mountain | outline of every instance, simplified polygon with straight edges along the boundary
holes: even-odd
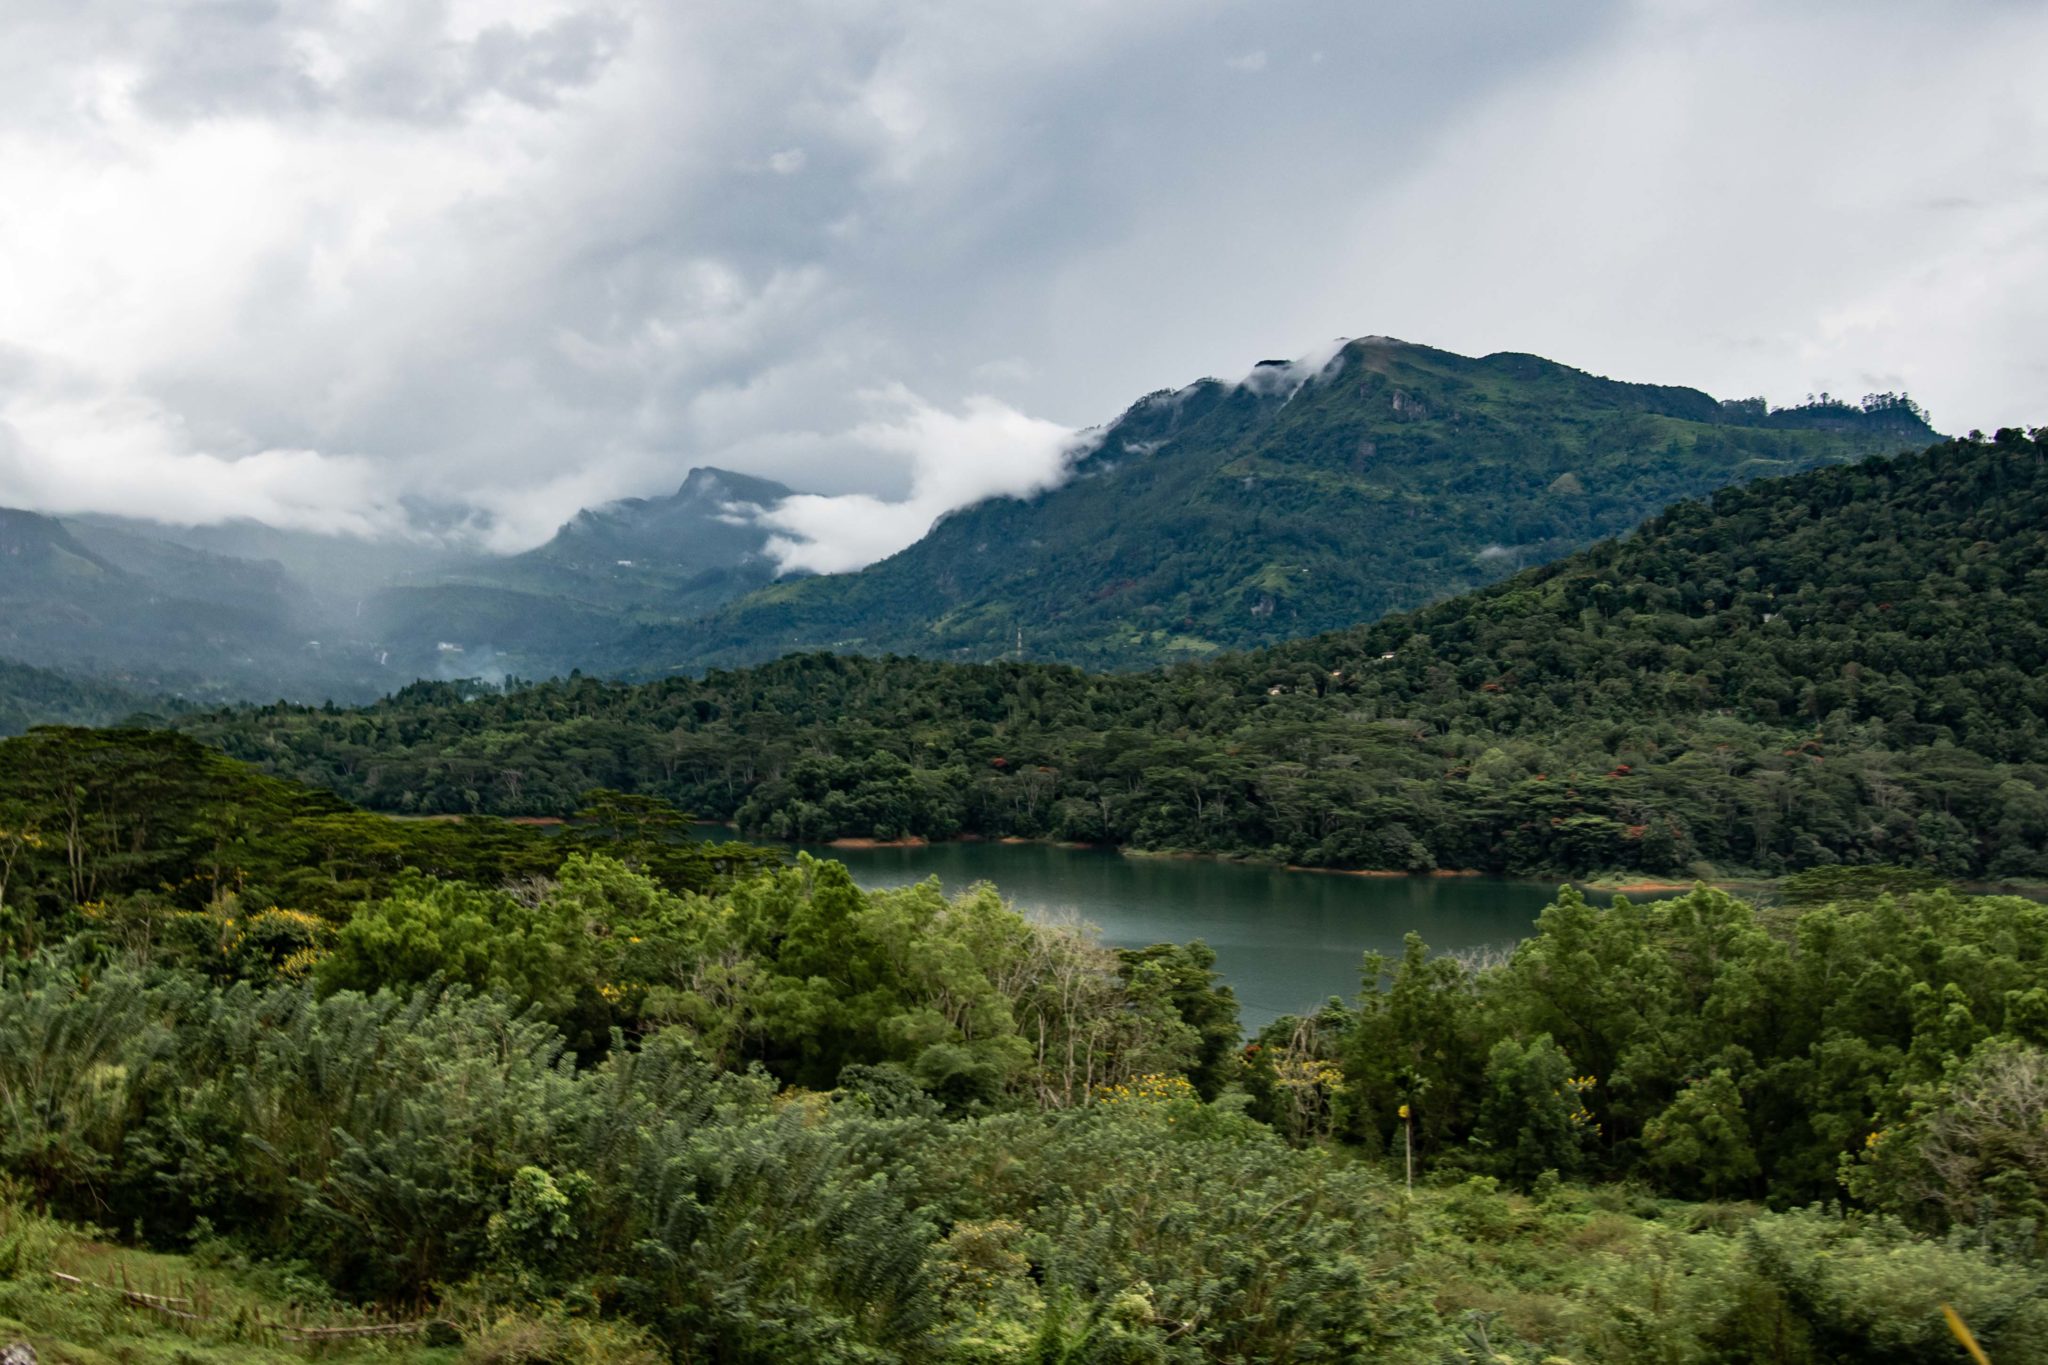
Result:
[[[646,676],[815,648],[964,659],[1022,655],[1116,668],[1194,658],[1350,625],[1472,588],[1626,529],[1666,504],[1751,478],[1924,445],[1936,436],[1910,401],[1885,395],[1857,408],[1831,401],[1772,413],[1758,399],[1724,404],[1697,390],[1615,382],[1526,354],[1470,358],[1381,337],[1348,342],[1326,365],[1266,362],[1237,385],[1211,380],[1144,398],[1107,428],[1062,486],[1028,499],[997,498],[948,514],[915,546],[857,573],[779,582],[687,626],[652,626],[621,640],[605,669]]]
[[[815,648],[971,660],[1021,656],[1121,669],[1205,657],[1368,621],[1487,583],[1628,528],[1667,503],[1741,481],[1923,444],[1934,436],[1911,401],[1890,395],[1771,411],[1760,399],[1721,403],[1696,390],[1614,382],[1525,354],[1469,358],[1381,337],[1347,342],[1326,362],[1267,362],[1234,385],[1211,380],[1145,397],[1093,438],[1061,486],[1029,499],[996,498],[947,514],[913,547],[855,574],[778,578],[759,513],[792,494],[781,484],[715,468],[694,468],[673,495],[612,503],[577,513],[544,546],[513,556],[459,554],[439,545],[318,535],[242,522],[188,529],[104,516],[58,521],[16,513],[14,558],[0,564],[0,651],[30,664],[96,672],[158,694],[358,701],[418,679],[549,677],[574,671],[651,678]]]
[[[28,664],[86,674],[125,688],[206,697],[337,695],[361,699],[377,693],[363,669],[351,669],[305,635],[282,576],[271,568],[103,533],[90,545],[53,517],[0,508],[0,655]]]
[[[627,687],[585,679],[498,694],[423,685],[343,718],[286,706],[193,719],[197,733],[231,752],[383,809],[565,814],[592,785],[648,792],[775,837],[1019,836],[1246,855],[1298,864],[1404,870],[1446,867],[1545,877],[1617,869],[1658,876],[1715,876],[1837,864],[1903,863],[1953,877],[2048,877],[2048,434],[2005,430],[1995,438],[1756,482],[1672,507],[1635,532],[1415,613],[1214,661],[1146,673],[1093,674],[1062,665],[800,655],[750,669]]]
[[[335,619],[352,612],[366,596],[396,581],[424,580],[446,570],[460,556],[443,545],[428,540],[380,539],[276,527],[242,518],[211,525],[183,526],[109,515],[87,514],[64,517],[65,524],[81,541],[124,564],[124,552],[115,547],[120,540],[166,545],[197,553],[213,564],[254,563],[282,577],[290,593],[305,603],[298,610]]]
[[[698,614],[772,580],[776,567],[765,551],[769,533],[754,521],[754,516],[793,494],[781,483],[714,468],[694,468],[676,493],[664,498],[623,500],[580,512],[541,547],[482,567],[475,577],[498,585],[554,594],[623,611],[651,611],[672,617]]]
[[[581,511],[539,548],[509,557],[474,557],[441,565],[423,581],[387,586],[369,595],[351,632],[375,641],[384,665],[404,678],[551,676],[594,666],[643,621],[677,624],[773,581],[775,565],[765,552],[768,533],[752,519],[759,511],[791,495],[791,489],[772,481],[708,467],[693,469],[676,493],[665,497],[623,500]]]
[[[773,580],[774,565],[764,552],[768,534],[751,517],[792,492],[777,482],[701,467],[668,497],[626,500],[579,512],[546,544],[518,556],[463,555],[435,545],[314,534],[237,521],[214,527],[178,527],[104,515],[57,519],[24,512],[0,512],[0,596],[11,618],[0,626],[0,648],[33,663],[88,670],[145,687],[195,696],[363,700],[417,678],[548,676],[590,666],[645,621],[684,621]]]
[[[209,603],[246,612],[273,627],[305,622],[310,614],[301,585],[276,561],[206,551],[106,518],[65,520],[61,524],[72,540],[95,558],[126,575],[149,583],[151,593],[184,601]]]

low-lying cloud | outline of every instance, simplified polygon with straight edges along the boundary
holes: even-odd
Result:
[[[891,459],[909,464],[909,496],[893,501],[863,493],[793,496],[761,514],[758,522],[775,530],[766,548],[783,569],[830,573],[848,571],[889,556],[920,539],[943,513],[993,497],[1022,497],[1048,489],[1062,480],[1083,443],[1072,429],[1027,415],[987,395],[968,398],[957,413],[942,410],[900,386],[872,398],[891,413],[853,429],[841,443],[849,460]]]
[[[363,458],[327,456],[312,450],[267,449],[232,458],[192,449],[176,418],[139,399],[107,398],[89,402],[21,397],[0,407],[0,485],[11,503],[54,513],[101,512],[187,526],[247,518],[277,527],[370,538],[403,535],[408,531],[406,513],[390,496],[380,464]],[[63,451],[62,459],[46,458],[50,451]]]

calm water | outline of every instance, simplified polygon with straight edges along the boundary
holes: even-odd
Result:
[[[1219,968],[1238,995],[1247,1032],[1278,1016],[1314,1007],[1332,995],[1350,998],[1359,991],[1361,956],[1372,948],[1398,955],[1404,934],[1417,930],[1436,951],[1512,944],[1527,934],[1537,914],[1555,896],[1555,885],[1474,878],[1362,878],[1202,860],[1128,858],[1111,851],[1065,849],[1039,844],[948,843],[922,848],[808,850],[844,862],[863,886],[888,889],[936,875],[949,893],[989,880],[1026,915],[1074,917],[1098,927],[1105,942],[1119,947],[1202,938],[1217,952]]]

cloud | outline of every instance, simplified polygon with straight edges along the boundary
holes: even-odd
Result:
[[[207,518],[249,515],[391,535],[423,504],[499,549],[534,544],[581,505],[672,489],[691,465],[713,464],[780,479],[822,499],[789,510],[790,563],[843,565],[891,548],[959,500],[1035,485],[1048,437],[1112,417],[1138,395],[1366,331],[1469,350],[1524,349],[1622,377],[1778,396],[1907,387],[1951,429],[2040,421],[2048,379],[2048,92],[2009,56],[2048,45],[2040,6],[1832,0],[1791,8],[1747,0],[1483,0],[1455,7],[1255,6],[1228,0],[1056,0],[1020,7],[798,0],[783,6],[682,6],[642,0],[335,0],[169,6],[142,0],[13,0],[0,15],[0,503]],[[1218,62],[1256,58],[1288,79],[1219,80]]]
[[[14,502],[54,512],[106,512],[176,524],[206,524],[243,517],[282,527],[364,537],[405,533],[405,513],[385,493],[377,464],[359,457],[337,457],[300,449],[265,449],[232,459],[190,449],[175,418],[135,399],[79,400],[22,398],[0,408],[0,485]]]
[[[958,413],[945,412],[901,387],[873,397],[890,415],[854,428],[841,443],[851,458],[896,457],[909,463],[912,481],[908,497],[891,501],[863,493],[794,496],[761,514],[758,523],[775,529],[767,548],[783,569],[838,573],[884,558],[914,543],[945,512],[993,497],[1027,496],[1060,483],[1081,446],[1077,433],[1056,423],[1030,417],[986,395],[968,398]]]

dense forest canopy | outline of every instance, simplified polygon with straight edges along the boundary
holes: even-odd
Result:
[[[1021,836],[1239,854],[1321,866],[1564,874],[1626,868],[1664,876],[1767,872],[1834,863],[1907,863],[1965,879],[2048,876],[2048,474],[2048,438],[2010,430],[1905,456],[1766,480],[1672,508],[1631,535],[1414,614],[1258,651],[1148,674],[1098,675],[1063,666],[812,655],[632,688],[585,678],[507,689],[422,684],[363,710],[277,706],[192,717],[190,731],[229,753],[384,811],[564,815],[595,785],[653,795],[775,838]]]
[[[0,743],[0,1322],[58,1358],[365,1359],[380,1347],[292,1342],[293,1325],[377,1313],[433,1332],[397,1339],[381,1357],[458,1362],[1201,1362],[1223,1360],[1835,1363],[1954,1358],[1940,1306],[1957,1307],[2000,1362],[2048,1361],[2048,1283],[2039,1212],[2048,1201],[2048,907],[1952,894],[1923,871],[1834,868],[1796,878],[1775,910],[1704,889],[1664,902],[1597,909],[1566,891],[1504,962],[1368,958],[1357,998],[1240,1038],[1234,1001],[1199,943],[1120,952],[1013,913],[991,889],[862,891],[839,864],[673,842],[679,812],[647,798],[597,791],[554,833],[488,819],[402,821],[369,815],[161,732],[48,730]],[[179,1269],[174,1300],[136,1298],[127,1268],[146,1256]]]

